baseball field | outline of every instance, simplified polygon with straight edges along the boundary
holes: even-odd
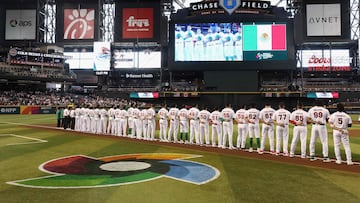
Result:
[[[177,202],[277,202],[360,202],[360,125],[355,123],[350,133],[350,139],[354,165],[348,167],[345,163],[338,165],[333,161],[325,164],[319,159],[313,162],[304,159],[253,153],[243,151],[141,140],[101,135],[92,135],[54,128],[55,115],[0,115],[0,202],[142,202],[146,203]],[[329,128],[329,154],[334,160],[334,154],[332,134]],[[319,140],[315,151],[320,158],[321,146]],[[289,142],[293,134],[291,128]],[[297,155],[300,148],[298,142]],[[345,156],[342,148],[343,161]]]

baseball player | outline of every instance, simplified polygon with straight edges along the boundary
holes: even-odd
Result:
[[[224,55],[226,61],[233,61],[235,57],[234,56],[234,36],[231,32],[231,29],[226,27],[225,32],[222,37],[223,37]]]
[[[140,110],[136,107],[134,107],[132,112],[132,116],[134,124],[134,128],[137,140],[138,139],[142,139],[142,128],[143,128],[142,124],[142,120],[140,118]]]
[[[135,128],[134,130],[135,125],[133,117],[133,112],[134,108],[130,105],[131,106],[127,109],[128,119],[128,137],[134,138],[135,132]]]
[[[271,106],[270,104],[266,104],[264,108],[260,111],[260,122],[262,123],[261,140],[260,154],[262,154],[265,148],[265,141],[267,136],[268,136],[270,148],[270,151],[273,155],[274,151],[274,125],[272,119],[272,117],[275,112],[275,111]]]
[[[211,139],[212,141],[212,146],[215,147],[216,147],[216,137],[215,137],[217,134],[218,146],[219,147],[223,146],[222,145],[222,129],[221,112],[219,112],[218,108],[215,108],[213,112],[211,113],[210,117],[212,133]]]
[[[101,134],[105,134],[107,129],[107,110],[103,109],[99,109],[99,114],[100,118],[98,128],[98,133]]]
[[[91,132],[91,127],[90,129],[91,123],[90,114],[90,110],[89,108],[85,108],[84,111],[83,122],[84,122],[82,126],[82,132]]]
[[[226,148],[226,140],[228,136],[228,139],[229,149],[235,149],[233,146],[233,121],[235,114],[233,110],[230,105],[227,105],[221,112],[223,120],[223,133],[222,148]]]
[[[189,143],[192,144],[193,144],[194,138],[195,135],[195,140],[196,144],[198,144],[200,143],[199,136],[199,112],[200,112],[198,108],[196,106],[191,108],[190,108],[188,112],[188,116],[190,120],[190,138]]]
[[[194,60],[197,61],[204,61],[204,43],[205,39],[203,34],[201,33],[201,29],[199,28],[197,28],[195,37],[194,38]]]
[[[288,156],[288,139],[289,135],[288,126],[290,118],[291,113],[287,110],[285,109],[285,105],[283,102],[279,102],[279,109],[274,112],[272,119],[277,126],[276,127],[276,151],[275,155],[280,155],[280,151],[281,141],[283,141],[283,156]]]
[[[93,129],[93,133],[98,134],[100,134],[99,130],[98,132],[99,127],[98,127],[100,124],[100,112],[98,108],[95,108],[93,111],[94,115],[93,118],[95,125],[94,123]]]
[[[119,119],[120,117],[118,124],[117,123],[118,129],[118,135],[121,136],[125,136],[126,138],[127,132],[127,123],[128,117],[131,117],[128,115],[128,111],[124,110],[126,109],[121,108],[120,110],[119,108]]]
[[[148,126],[147,111],[149,109],[142,109],[139,114],[139,118],[141,127],[142,130],[141,130],[143,137],[144,140],[150,140],[150,137],[147,137],[148,134],[147,133]]]
[[[216,60],[216,55],[217,51],[215,47],[214,36],[212,32],[212,28],[210,27],[208,30],[208,32],[205,37],[205,53],[206,55],[205,60],[211,61]]]
[[[75,123],[74,127],[75,131],[80,131],[81,121],[81,108],[77,107],[76,109],[75,107]]]
[[[96,133],[96,128],[95,115],[95,111],[94,107],[91,107],[89,110],[90,125],[89,126],[90,131],[88,132],[92,133]]]
[[[184,61],[184,33],[181,28],[181,26],[177,26],[175,34],[175,61]]]
[[[213,60],[219,61],[223,61],[225,59],[224,56],[223,38],[223,33],[221,31],[221,27],[218,26],[214,29],[216,29],[216,31],[213,36],[214,44],[214,48],[216,51],[215,58]]]
[[[247,110],[245,114],[245,118],[248,124],[249,140],[249,152],[253,152],[253,138],[255,135],[257,147],[257,152],[260,152],[260,128],[259,123],[260,111],[256,108],[256,104],[254,103],[252,104],[251,104],[249,109]]]
[[[75,128],[75,119],[76,121],[75,115],[76,117],[75,113],[75,109],[72,107],[70,107],[70,120],[69,125],[70,129],[74,130]]]
[[[245,149],[247,132],[248,130],[248,123],[247,123],[245,118],[246,116],[246,107],[244,104],[240,109],[236,111],[235,115],[235,119],[237,123],[238,129],[237,146],[236,144],[237,149]]]
[[[206,108],[202,108],[204,109],[199,112],[200,125],[199,126],[199,140],[201,145],[204,144],[204,138],[205,136],[205,141],[206,145],[210,145],[209,130],[209,125],[210,113]]]
[[[299,139],[300,139],[301,145],[301,158],[306,158],[306,151],[307,131],[307,124],[309,120],[309,113],[303,110],[303,105],[299,103],[297,106],[297,110],[291,113],[290,119],[290,123],[294,125],[293,131],[293,135],[290,148],[290,157],[294,157],[296,146]]]
[[[337,112],[333,113],[330,117],[329,120],[330,126],[333,130],[334,146],[335,155],[337,164],[341,164],[340,144],[342,143],[344,147],[346,156],[347,164],[348,165],[353,165],[351,151],[349,140],[349,135],[348,128],[352,126],[352,120],[350,116],[344,112],[344,108],[343,104],[339,103],[338,105],[337,103]]]
[[[107,133],[113,135],[115,134],[115,109],[112,107],[108,109],[108,120]]]
[[[309,145],[310,153],[310,161],[312,161],[316,160],[315,157],[315,146],[317,137],[319,137],[322,144],[322,148],[323,160],[324,162],[328,162],[330,161],[328,157],[328,137],[326,125],[330,115],[329,111],[326,108],[322,107],[321,101],[317,101],[314,107],[310,108],[308,112],[311,119],[312,124],[310,142],[310,147]]]
[[[192,32],[192,27],[189,25],[188,24],[187,29],[184,34],[184,60],[187,61],[191,61],[193,60],[194,50],[194,40],[195,34],[193,30]]]
[[[158,111],[159,123],[159,137],[160,141],[166,141],[167,139],[167,135],[168,117],[168,113],[169,113],[165,105]]]
[[[156,113],[154,108],[152,104],[151,106],[148,110],[147,108],[146,117],[148,123],[147,126],[146,135],[147,139],[152,141],[155,140],[155,130],[156,126],[155,119]]]
[[[121,122],[121,109],[117,108],[115,109],[114,110],[114,121],[115,133],[112,135],[120,136],[122,135]]]
[[[237,34],[236,32],[234,35],[235,40],[234,47],[234,54],[235,60],[240,61],[244,60],[243,59],[243,40],[242,29],[241,24],[238,28]]]
[[[66,108],[65,108],[63,112],[64,118],[64,129],[67,129],[69,127],[70,117],[70,107]]]
[[[179,128],[179,121],[178,114],[179,110],[176,106],[172,108],[170,108],[168,116],[170,121],[170,123],[168,133],[168,142],[172,141],[171,140],[171,136],[173,136],[173,139],[176,140],[177,140],[177,136]]]
[[[187,141],[187,137],[189,130],[188,112],[188,111],[184,106],[183,108],[179,110],[178,114],[180,122],[180,143],[183,143]],[[174,137],[174,143],[177,143],[177,139],[178,138]]]

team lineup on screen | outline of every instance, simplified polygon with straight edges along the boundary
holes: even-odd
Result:
[[[251,24],[247,25],[240,23],[203,23],[199,24],[175,24],[175,61],[237,61],[260,60],[268,60],[287,59],[286,53],[287,47],[286,28],[286,24]]]

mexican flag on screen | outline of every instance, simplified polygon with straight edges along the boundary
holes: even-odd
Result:
[[[243,25],[243,51],[256,51],[260,50],[277,51],[281,51],[286,50],[286,24],[274,24],[270,25]]]

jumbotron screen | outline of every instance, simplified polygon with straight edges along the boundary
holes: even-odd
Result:
[[[287,27],[286,23],[266,23],[262,22],[260,23],[189,23],[175,24],[175,35],[174,39],[175,43],[174,54],[174,61],[177,62],[202,61],[263,61],[284,60],[288,60],[287,43]]]

